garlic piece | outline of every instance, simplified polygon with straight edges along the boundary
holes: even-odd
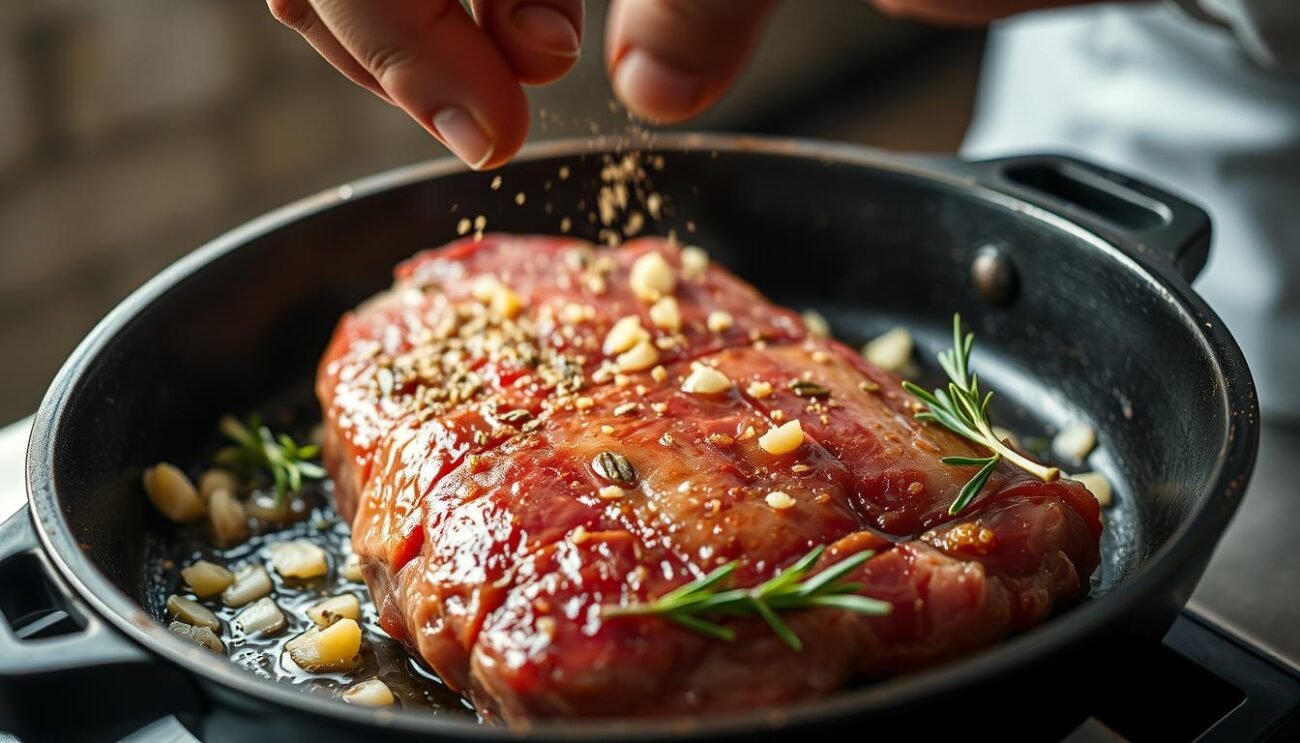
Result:
[[[270,635],[282,631],[287,625],[287,621],[283,613],[271,598],[265,597],[254,602],[241,611],[232,621],[233,629],[245,635]]]
[[[694,246],[687,246],[681,250],[682,271],[685,277],[692,279],[701,278],[706,272],[710,263],[709,255],[701,248]]]
[[[243,542],[250,536],[248,517],[242,504],[230,490],[219,489],[213,493],[210,503],[209,519],[214,542],[218,547],[227,548]]]
[[[766,452],[777,455],[781,455],[795,451],[803,443],[804,435],[799,420],[795,419],[785,423],[767,432],[759,437],[759,446]]]
[[[829,338],[831,335],[831,329],[829,323],[823,315],[815,310],[810,309],[802,312],[802,318],[810,335],[817,338]]]
[[[652,323],[659,328],[675,332],[681,328],[681,317],[678,302],[674,297],[669,296],[659,299],[649,310],[649,316]]]
[[[319,547],[305,540],[300,539],[291,541],[273,544],[268,549],[269,558],[273,569],[284,578],[306,580],[324,575],[329,571],[325,552]]]
[[[724,374],[713,368],[706,365],[701,364],[695,366],[683,382],[681,388],[683,392],[694,394],[716,394],[729,390],[732,386],[732,381]]]
[[[633,372],[646,370],[656,365],[659,359],[658,350],[649,341],[643,340],[617,357],[616,362],[619,369],[625,372]]]
[[[775,491],[768,493],[765,497],[765,501],[769,507],[779,511],[786,510],[795,506],[797,502],[793,497],[782,491]]]
[[[1096,433],[1092,427],[1083,423],[1075,423],[1063,429],[1052,439],[1052,448],[1055,454],[1062,458],[1075,463],[1081,463],[1096,445]]]
[[[364,578],[361,566],[360,556],[355,553],[349,553],[339,570],[339,574],[346,580],[358,583],[364,582]]]
[[[341,698],[346,702],[362,706],[373,707],[392,706],[395,702],[395,698],[388,686],[376,677],[355,684],[342,691]]]
[[[602,351],[607,355],[611,355],[624,352],[650,337],[649,333],[641,326],[640,318],[634,315],[628,315],[618,320],[612,325],[603,342]]]
[[[359,600],[354,594],[346,593],[324,599],[307,608],[306,614],[315,624],[321,627],[326,627],[344,618],[359,622],[361,617],[361,609]]]
[[[211,610],[192,600],[172,594],[167,600],[166,605],[167,613],[179,621],[191,626],[207,628],[215,632],[220,630],[220,620]]]
[[[756,380],[750,383],[746,390],[747,394],[757,399],[763,399],[771,396],[774,391],[772,386],[769,382]]]
[[[722,333],[730,329],[734,324],[734,318],[730,313],[719,310],[715,310],[708,315],[706,319],[706,326],[711,332],[718,333]]]
[[[143,483],[147,496],[160,513],[169,520],[178,523],[189,523],[203,517],[206,513],[206,506],[189,478],[178,468],[168,463],[163,462],[145,470],[143,474]]]
[[[194,594],[201,598],[207,598],[220,593],[233,583],[234,577],[233,573],[224,567],[205,560],[199,560],[181,570],[181,574],[187,585]]]
[[[325,628],[315,627],[289,641],[284,647],[294,662],[306,671],[314,673],[345,671],[355,666],[360,648],[362,633],[359,624],[351,619],[342,619]]]
[[[234,608],[238,608],[267,595],[272,591],[273,585],[268,572],[260,565],[250,565],[236,571],[234,575],[234,582],[222,594],[222,601],[224,605]]]
[[[865,359],[875,365],[885,370],[893,372],[899,372],[909,363],[913,355],[914,343],[912,335],[905,328],[897,327],[868,342],[862,349],[862,354]]]
[[[1082,483],[1088,491],[1092,493],[1102,507],[1110,507],[1113,502],[1113,488],[1107,477],[1099,472],[1086,472],[1070,475],[1070,478]]]
[[[658,252],[648,252],[635,260],[630,268],[629,285],[636,296],[646,302],[653,302],[672,293],[676,282],[672,266]]]
[[[496,293],[497,289],[501,284],[498,278],[493,274],[484,274],[475,278],[470,288],[470,294],[474,299],[483,304],[489,304],[492,300]]]
[[[197,627],[178,621],[172,621],[167,628],[173,633],[185,639],[195,643],[217,653],[224,653],[224,647],[218,636],[210,629],[206,627]]]
[[[200,477],[198,485],[198,491],[201,497],[205,502],[210,501],[213,493],[218,490],[225,490],[236,495],[240,490],[240,482],[233,473],[223,469],[214,468],[204,471]]]
[[[523,309],[524,303],[520,296],[512,288],[499,284],[489,302],[489,307],[491,312],[503,318],[512,319],[518,316]]]

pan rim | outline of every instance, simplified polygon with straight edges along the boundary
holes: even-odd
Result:
[[[26,465],[29,504],[42,547],[62,577],[94,612],[143,648],[209,683],[293,709],[349,723],[413,733],[440,733],[491,740],[560,736],[576,740],[720,736],[763,731],[907,706],[1014,671],[1045,655],[1059,652],[1114,622],[1149,593],[1172,579],[1180,563],[1210,548],[1239,502],[1253,467],[1258,440],[1258,409],[1251,377],[1240,350],[1215,313],[1183,281],[1157,263],[1145,261],[1069,219],[975,182],[971,177],[935,170],[933,159],[902,156],[855,145],[782,138],[690,133],[660,136],[653,149],[714,151],[791,157],[888,171],[963,191],[1071,235],[1108,254],[1154,288],[1170,294],[1187,327],[1194,332],[1223,385],[1218,391],[1228,431],[1209,479],[1190,514],[1167,541],[1128,578],[1099,599],[1055,617],[1025,633],[945,664],[888,680],[767,711],[668,720],[618,719],[538,724],[526,732],[416,711],[369,710],[342,704],[253,676],[219,658],[178,652],[184,643],[155,621],[130,597],[116,588],[80,548],[60,510],[53,477],[65,407],[82,380],[134,318],[204,267],[256,238],[354,199],[464,171],[464,166],[450,158],[401,167],[317,193],[262,215],[213,239],[160,272],[111,310],[75,349],[56,376],[35,416]],[[521,162],[597,154],[613,149],[613,143],[570,138],[531,145],[516,159]]]

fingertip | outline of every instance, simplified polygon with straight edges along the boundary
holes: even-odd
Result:
[[[665,63],[645,51],[633,48],[627,51],[616,64],[611,77],[611,82],[615,95],[637,116],[660,123],[675,123],[690,117],[703,106],[702,85],[696,78]]]
[[[521,83],[533,85],[551,82],[561,77],[573,67],[580,55],[583,20],[583,7],[580,0],[519,0],[514,2],[475,0],[476,19],[492,39]]]

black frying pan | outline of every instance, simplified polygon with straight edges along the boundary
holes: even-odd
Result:
[[[1135,642],[1154,642],[1168,627],[1196,583],[1246,484],[1257,447],[1258,419],[1251,378],[1236,343],[1188,284],[1205,262],[1210,227],[1205,213],[1168,193],[1078,161],[1040,156],[977,163],[892,157],[850,146],[686,135],[659,141],[666,167],[653,175],[657,190],[674,197],[675,213],[655,230],[674,229],[783,303],[820,308],[841,336],[856,341],[901,322],[917,332],[926,359],[945,344],[952,312],[960,311],[981,339],[974,364],[1001,395],[995,417],[1037,430],[1082,418],[1097,428],[1102,448],[1092,461],[1118,484],[1118,504],[1106,512],[1105,559],[1091,599],[1027,633],[950,664],[799,705],[737,716],[653,722],[608,721],[511,731],[480,726],[463,717],[356,708],[258,678],[168,633],[149,611],[171,532],[139,492],[139,470],[157,460],[194,461],[219,416],[309,388],[312,370],[339,314],[388,284],[396,261],[453,237],[458,219],[483,213],[489,230],[554,233],[567,213],[581,236],[596,237],[575,202],[593,204],[601,160],[588,142],[539,145],[501,171],[502,191],[488,188],[491,177],[445,161],[389,173],[318,195],[240,227],[180,261],[124,301],[84,341],[59,373],[37,415],[28,455],[29,508],[0,527],[0,657],[0,729],[106,735],[171,711],[204,739],[322,739],[377,734],[465,741],[522,736],[573,740],[738,736],[837,728],[875,737],[895,731],[970,729],[1014,737],[1017,730],[1051,735],[1076,722],[1074,705]]]

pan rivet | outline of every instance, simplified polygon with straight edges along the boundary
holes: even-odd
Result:
[[[970,264],[971,279],[979,296],[988,303],[1003,306],[1008,305],[1014,299],[1018,283],[1016,270],[1009,257],[999,247],[992,245],[984,245],[977,250]]]

